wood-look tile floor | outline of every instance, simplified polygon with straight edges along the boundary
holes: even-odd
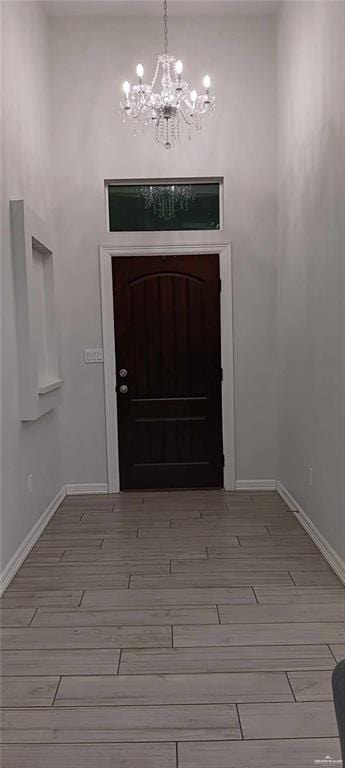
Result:
[[[196,491],[73,497],[66,498],[2,598],[2,768],[311,768],[329,756],[341,766],[341,760],[331,693],[331,674],[337,660],[345,655],[345,590],[307,535],[276,493],[227,493],[219,491]]]

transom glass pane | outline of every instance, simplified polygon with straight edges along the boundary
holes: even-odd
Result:
[[[179,183],[172,184],[161,183],[145,184],[108,184],[109,223],[110,231],[149,231],[172,230],[220,230],[220,186],[218,182],[206,183]]]

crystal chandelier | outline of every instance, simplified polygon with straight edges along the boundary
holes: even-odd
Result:
[[[156,184],[154,185],[138,187],[138,193],[144,202],[145,209],[152,208],[155,215],[168,221],[174,218],[177,210],[188,210],[190,204],[195,198],[192,185],[161,185]]]
[[[199,95],[195,89],[191,90],[187,82],[182,79],[183,63],[168,53],[168,27],[167,0],[163,0],[164,37],[164,53],[158,56],[155,72],[151,84],[143,83],[144,67],[139,63],[136,69],[138,80],[138,84],[131,86],[128,81],[123,82],[124,101],[120,103],[124,114],[124,121],[127,117],[134,122],[136,132],[138,126],[143,131],[147,125],[153,126],[155,130],[156,141],[162,146],[169,150],[180,138],[180,125],[184,124],[189,128],[193,126],[200,131],[202,124],[202,118],[215,109],[215,97],[210,95],[211,78],[207,75],[203,79],[204,90]]]

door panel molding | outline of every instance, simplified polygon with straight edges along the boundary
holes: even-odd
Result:
[[[221,359],[223,372],[222,393],[222,415],[224,462],[224,489],[235,490],[235,448],[234,387],[233,334],[232,264],[231,242],[193,243],[189,242],[184,244],[165,243],[150,245],[100,245],[100,274],[102,325],[104,356],[104,378],[108,482],[110,494],[120,491],[118,436],[118,421],[116,397],[116,372],[114,318],[114,302],[117,297],[113,298],[112,259],[118,257],[167,255],[165,256],[218,254],[222,287],[220,299],[221,327]]]

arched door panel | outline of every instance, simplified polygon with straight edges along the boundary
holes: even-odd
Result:
[[[120,476],[122,489],[154,488],[221,487],[223,479],[221,409],[220,314],[219,283],[219,259],[216,255],[188,256],[175,257],[133,257],[113,259],[113,283],[115,295],[115,329],[117,372],[117,397],[119,432]]]

